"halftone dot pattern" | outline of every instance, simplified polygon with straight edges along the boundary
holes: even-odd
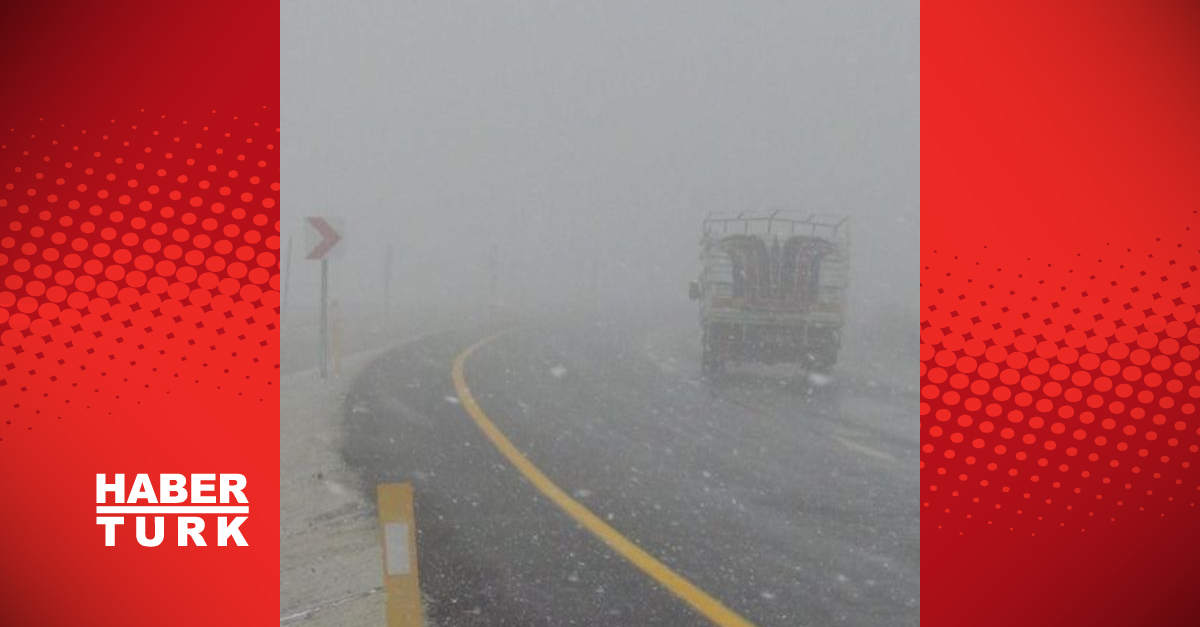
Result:
[[[110,414],[124,403],[139,403],[152,395],[194,396],[198,385],[205,393],[244,396],[256,402],[277,393],[279,318],[279,128],[253,116],[212,113],[204,119],[183,120],[143,111],[88,127],[44,118],[0,129],[0,363],[0,447],[17,445],[48,420],[68,420]]]
[[[923,256],[920,359],[922,516],[946,532],[967,533],[985,529],[1032,534],[1055,531],[1077,533],[1139,517],[1196,516],[1196,502],[1200,500],[1200,419],[1196,418],[1200,394],[1200,246],[1190,226],[1180,231],[1147,242],[1111,242],[1094,258],[1078,253],[1072,263],[1051,263],[1029,256],[1020,265],[984,246],[976,255],[934,253]]]

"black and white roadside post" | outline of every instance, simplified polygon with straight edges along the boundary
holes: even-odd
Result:
[[[493,244],[490,249],[488,259],[489,286],[488,323],[494,323],[497,315],[498,285],[498,246]]]
[[[290,293],[290,287],[293,237],[289,235],[287,244],[285,262],[282,298],[281,315],[286,315],[288,300]]]
[[[389,323],[390,311],[390,289],[393,259],[393,248],[391,244],[388,244],[385,251],[383,296],[384,300],[383,307],[383,320],[384,326],[386,329]]]

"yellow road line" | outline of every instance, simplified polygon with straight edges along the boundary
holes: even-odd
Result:
[[[466,361],[475,350],[506,332],[500,332],[477,342],[460,353],[454,361],[451,374],[456,392],[463,408],[491,442],[536,488],[574,519],[607,544],[612,549],[719,627],[754,627],[754,625],[678,574],[621,534],[556,485],[512,444],[479,406],[468,387],[464,373]]]
[[[416,552],[415,523],[412,485],[407,482],[397,484],[379,484],[377,488],[378,510],[380,526],[380,539],[383,550],[384,572],[384,586],[386,593],[386,627],[422,627],[423,615],[419,586]]]

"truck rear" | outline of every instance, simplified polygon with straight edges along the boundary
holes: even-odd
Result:
[[[727,362],[748,362],[766,364],[795,363],[817,372],[829,372],[836,362],[845,317],[844,304],[849,272],[849,225],[846,217],[796,214],[778,211],[770,213],[742,213],[734,215],[710,215],[703,221],[700,259],[703,266],[698,280],[691,284],[691,297],[699,302],[699,315],[702,331],[702,368],[708,374],[719,372]]]

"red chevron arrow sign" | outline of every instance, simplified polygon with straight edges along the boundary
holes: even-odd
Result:
[[[338,244],[343,239],[339,229],[327,219],[322,217],[306,217],[308,227],[310,246],[306,258],[311,259],[324,259]]]

